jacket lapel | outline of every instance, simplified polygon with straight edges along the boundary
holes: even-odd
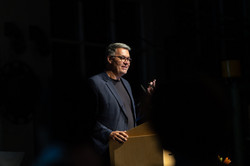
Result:
[[[107,86],[110,90],[112,94],[113,94],[119,105],[122,109],[122,111],[125,115],[127,117],[125,109],[122,101],[115,87],[112,82],[109,78],[106,77],[108,77],[106,73],[105,74],[106,80],[106,84]]]
[[[131,100],[133,114],[135,122],[136,122],[136,118],[135,105],[134,100],[131,89],[127,87],[129,87],[129,86],[125,81],[124,82],[122,77],[121,79],[124,84],[125,89],[126,89]]]

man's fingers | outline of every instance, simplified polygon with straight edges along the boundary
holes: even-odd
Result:
[[[152,86],[155,87],[156,83],[156,79],[155,78],[152,82]]]
[[[153,87],[154,88],[156,84],[156,79],[152,80],[154,81],[149,82],[149,87]]]
[[[112,139],[121,143],[125,143],[123,142],[127,141],[128,136],[125,132],[121,131],[117,131],[113,132],[112,136],[113,134]]]
[[[156,79],[154,79],[153,82],[153,86],[157,85],[156,84]]]
[[[127,134],[123,132],[119,132],[117,136],[118,137],[120,138],[118,139],[125,141],[123,142],[127,141],[128,135]]]
[[[128,134],[127,136],[126,132],[120,132],[120,133],[123,137],[128,138]]]
[[[118,141],[120,143],[124,143],[126,140],[118,136],[116,136],[115,139],[115,141]]]

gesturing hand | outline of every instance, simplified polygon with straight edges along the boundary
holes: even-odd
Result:
[[[123,143],[127,141],[128,137],[128,136],[125,131],[112,131],[110,135],[110,138],[120,143]]]
[[[149,83],[147,90],[148,94],[150,94],[150,95],[154,92],[156,84],[156,79],[155,79]]]

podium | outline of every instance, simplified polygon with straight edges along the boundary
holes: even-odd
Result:
[[[164,150],[163,150],[159,143],[157,135],[152,129],[149,122],[146,122],[126,132],[129,136],[128,140],[124,143],[118,143],[117,141],[111,140],[110,139],[109,146],[110,158],[111,166],[174,166],[175,164],[175,160],[173,156],[170,151]]]

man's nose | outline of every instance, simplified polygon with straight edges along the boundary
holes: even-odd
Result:
[[[124,64],[128,65],[129,63],[127,59],[125,62],[124,60]]]

